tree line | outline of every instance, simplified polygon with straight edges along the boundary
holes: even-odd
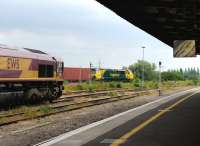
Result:
[[[161,73],[162,77],[162,80],[166,81],[170,81],[187,80],[199,80],[200,72],[199,68],[179,68],[181,69],[177,69],[164,71]],[[147,61],[139,60],[137,62],[129,66],[129,69],[135,74],[138,79],[142,79],[143,72],[144,74],[144,79],[149,81],[152,80],[158,80],[158,76],[159,72],[156,70],[157,68],[155,64],[156,63],[151,63]],[[144,65],[144,69],[143,71],[143,67]]]

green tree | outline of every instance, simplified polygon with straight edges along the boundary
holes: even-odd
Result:
[[[158,78],[158,72],[156,70],[156,65],[153,63],[149,63],[148,61],[138,60],[136,63],[129,66],[129,69],[136,74],[137,77],[141,79],[142,78],[143,68],[143,64],[144,66],[144,79],[147,80],[157,80]]]
[[[162,79],[166,81],[168,80],[175,81],[179,80],[183,80],[184,78],[181,72],[175,71],[164,71],[166,72],[162,72]]]

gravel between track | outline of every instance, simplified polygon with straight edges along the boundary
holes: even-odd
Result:
[[[39,119],[37,119],[21,122],[14,124],[0,127],[0,146],[32,146],[32,145],[59,135],[64,133],[78,128],[100,120],[107,118],[114,115],[125,111],[143,104],[156,100],[160,98],[155,94],[151,94],[153,95],[136,97],[131,99],[123,100],[111,103],[108,103],[91,107],[85,108],[78,110],[67,112]],[[165,91],[163,95],[168,95],[172,93],[189,89],[194,87],[183,87],[181,88],[176,88],[172,90]]]

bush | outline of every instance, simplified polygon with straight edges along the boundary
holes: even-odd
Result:
[[[111,88],[115,88],[115,84],[113,83],[109,83],[109,87]]]
[[[145,88],[150,89],[157,89],[158,87],[158,82],[154,81],[147,81],[149,82],[145,82]]]
[[[116,87],[118,88],[122,88],[122,87],[121,83],[117,83]]]
[[[198,80],[193,80],[193,84],[196,85],[198,85]]]
[[[140,80],[139,79],[135,79],[133,82],[133,86],[136,87],[140,87]]]
[[[77,85],[76,88],[77,86],[77,90],[83,90],[83,86],[81,85]]]
[[[92,92],[93,91],[93,87],[89,87],[88,90],[90,92]]]
[[[193,85],[193,82],[191,80],[187,80],[186,79],[185,84],[191,86],[189,85]]]
[[[40,112],[47,114],[48,113],[52,110],[51,107],[47,106],[49,105],[43,105],[45,106],[41,106],[39,110],[40,110]]]

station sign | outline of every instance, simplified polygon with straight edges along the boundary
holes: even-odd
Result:
[[[173,56],[176,57],[180,57],[178,58],[185,57],[196,57],[197,52],[196,51],[196,41],[194,40],[175,40],[173,43]]]

